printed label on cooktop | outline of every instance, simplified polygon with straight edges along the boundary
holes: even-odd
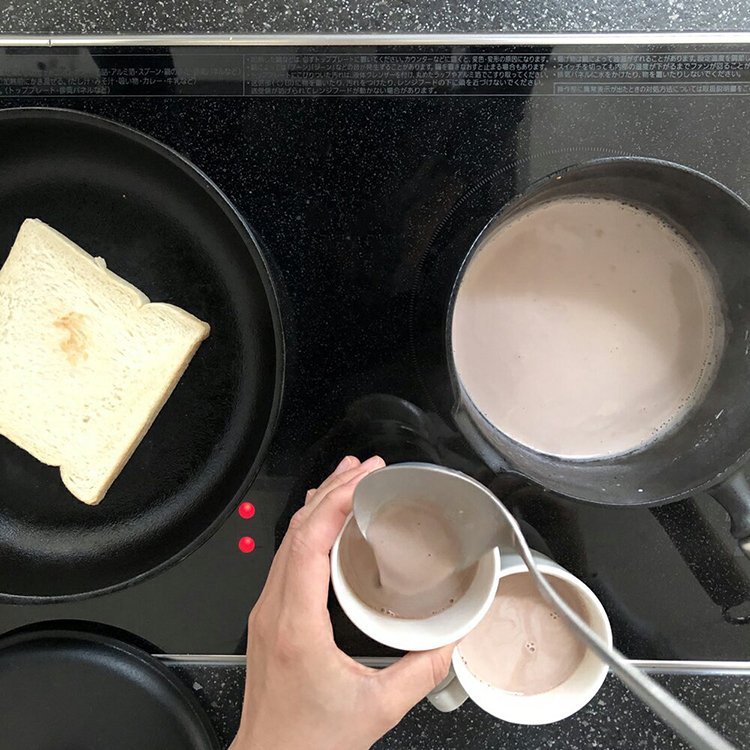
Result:
[[[552,51],[548,48],[501,48],[437,51],[384,51],[364,49],[358,51],[266,49],[217,51],[174,47],[168,52],[98,52],[90,47],[61,50],[0,49],[0,97],[142,96],[294,96],[471,96],[548,96],[721,95],[750,93],[750,51],[735,48],[706,52],[666,51],[653,52],[637,51],[608,52]]]

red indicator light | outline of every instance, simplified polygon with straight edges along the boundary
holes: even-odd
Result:
[[[255,548],[255,541],[250,537],[244,537],[239,540],[238,546],[240,550],[244,553],[248,553],[252,552]]]
[[[253,504],[249,502],[244,502],[239,505],[238,512],[241,517],[245,519],[249,519],[253,517],[255,513],[255,508]]]

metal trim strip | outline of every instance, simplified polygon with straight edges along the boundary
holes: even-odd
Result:
[[[632,660],[631,663],[649,673],[662,674],[750,676],[750,661],[692,660]],[[180,654],[155,654],[154,656],[165,664],[201,666],[243,666],[245,661],[245,655],[202,655]],[[355,657],[358,662],[367,666],[378,668],[386,667],[396,661],[397,657]]]
[[[350,33],[213,34],[197,35],[182,34],[62,35],[0,35],[0,46],[13,47],[56,47],[85,46],[108,47],[170,46],[229,46],[246,47],[269,46],[412,46],[424,45],[445,46],[490,46],[501,45],[556,46],[585,45],[589,46],[690,44],[695,45],[721,45],[750,44],[750,31],[726,31],[722,32],[618,32],[584,33],[399,33],[392,34]]]

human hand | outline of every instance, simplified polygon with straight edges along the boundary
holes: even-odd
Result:
[[[364,750],[399,722],[406,712],[444,679],[448,670],[453,647],[409,654],[387,669],[377,670],[360,665],[336,647],[327,602],[330,573],[329,552],[351,511],[354,488],[365,475],[386,464],[377,456],[362,463],[348,455],[318,489],[308,491],[305,506],[295,514],[273,562],[266,585],[249,618],[246,687],[240,730],[229,750]]]

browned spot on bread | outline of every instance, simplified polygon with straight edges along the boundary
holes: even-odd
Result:
[[[84,330],[84,317],[81,313],[71,312],[54,321],[54,326],[63,330],[66,335],[60,344],[61,350],[65,353],[70,364],[74,366],[89,358],[86,350],[87,342]]]

